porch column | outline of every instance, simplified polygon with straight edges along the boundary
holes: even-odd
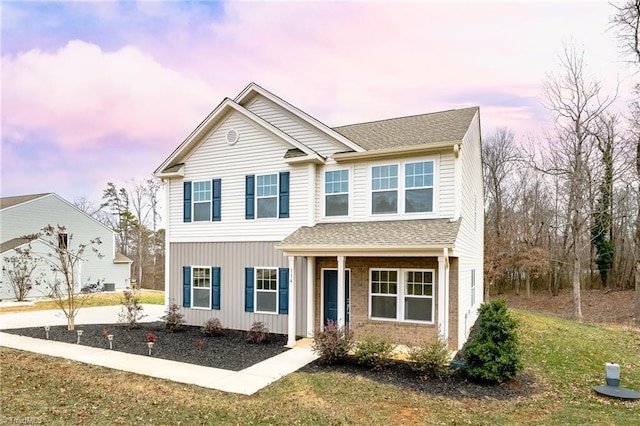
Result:
[[[338,312],[337,325],[339,327],[343,327],[345,324],[346,313],[345,310],[345,256],[338,256],[337,259],[338,268],[337,275],[337,288],[338,294],[337,301],[338,305],[337,314]]]
[[[307,306],[307,316],[306,320],[307,328],[307,337],[313,337],[315,311],[314,313],[315,299],[315,257],[310,255],[307,259],[307,300],[306,298]]]
[[[446,342],[448,339],[448,302],[447,282],[446,277],[447,273],[447,269],[446,265],[447,261],[446,257],[447,253],[447,249],[446,248],[442,256],[438,256],[438,295],[437,299],[438,309],[438,332],[441,339]]]
[[[289,274],[288,303],[288,335],[287,346],[291,347],[295,346],[296,328],[296,285],[295,256],[289,256],[288,259]]]

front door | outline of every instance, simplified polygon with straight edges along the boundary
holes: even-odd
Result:
[[[324,287],[323,292],[324,304],[323,308],[324,318],[325,325],[329,319],[335,323],[337,323],[338,315],[338,271],[336,270],[325,269],[323,272],[323,279]],[[349,320],[349,310],[350,302],[349,297],[350,293],[349,289],[350,285],[350,271],[345,271],[345,323],[348,324]]]

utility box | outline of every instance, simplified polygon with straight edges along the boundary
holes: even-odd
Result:
[[[619,364],[615,363],[611,363],[607,362],[605,365],[605,377],[607,386],[619,387],[620,382],[620,368]]]
[[[103,287],[103,291],[108,292],[114,292],[115,290],[115,283],[104,283]]]

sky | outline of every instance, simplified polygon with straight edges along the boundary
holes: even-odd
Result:
[[[127,1],[41,2],[4,0],[0,3],[1,89],[0,197],[52,191],[72,202],[77,196],[99,201],[109,181],[119,186],[148,177],[225,97],[234,98],[252,81],[332,127],[336,126],[470,106],[480,106],[483,138],[502,125],[511,129],[519,140],[537,140],[554,121],[541,101],[544,80],[559,71],[558,57],[567,43],[584,52],[587,75],[603,82],[603,94],[620,93],[615,107],[624,110],[635,77],[629,64],[624,61],[609,21],[614,10],[606,1],[463,2],[320,2],[298,1],[225,2]]]

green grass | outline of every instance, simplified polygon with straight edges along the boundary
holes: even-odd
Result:
[[[14,419],[37,418],[44,424],[139,424],[253,424],[257,425],[276,424],[328,425],[351,424],[375,425],[418,424],[540,425],[568,424],[637,425],[640,418],[640,401],[630,402],[599,397],[592,390],[593,386],[604,383],[604,361],[615,361],[621,364],[623,386],[640,390],[640,330],[627,328],[604,328],[513,310],[520,323],[519,332],[524,351],[525,373],[535,377],[536,389],[533,395],[505,400],[486,398],[450,398],[418,392],[341,373],[294,373],[251,396],[229,394],[74,362],[4,348],[0,349],[1,380],[0,401],[3,416]]]
[[[86,298],[83,307],[109,306],[121,304],[122,293],[118,292],[114,293],[98,293],[87,295],[81,295],[78,297]],[[36,302],[34,305],[20,306],[10,306],[0,308],[0,314],[16,312],[23,312],[43,310],[58,309],[58,307],[53,300]],[[158,291],[142,290],[139,294],[141,304],[164,304],[164,292]]]

